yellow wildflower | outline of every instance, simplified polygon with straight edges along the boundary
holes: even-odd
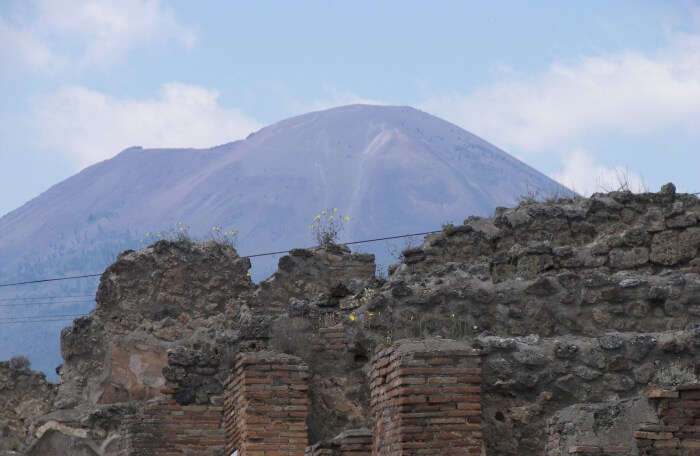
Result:
[[[351,219],[350,218],[349,216],[345,216],[344,220],[347,222]]]
[[[331,214],[331,216],[329,216],[329,220],[331,221],[335,219],[334,218]]]
[[[251,275],[248,271],[246,274],[247,279],[248,278],[252,277],[251,276]]]
[[[354,315],[350,315],[349,317],[350,321],[355,321],[355,317]]]
[[[333,212],[337,212],[339,210],[337,208],[333,208]]]

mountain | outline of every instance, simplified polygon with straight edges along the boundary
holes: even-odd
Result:
[[[142,247],[147,234],[169,231],[180,221],[194,236],[207,237],[214,225],[238,230],[236,248],[245,255],[311,245],[315,242],[309,229],[313,216],[323,209],[336,207],[350,219],[341,235],[341,242],[439,229],[442,222],[460,222],[469,215],[490,215],[496,206],[515,204],[519,197],[535,190],[542,194],[571,193],[551,179],[478,137],[450,123],[410,107],[352,105],[302,115],[268,126],[242,140],[206,149],[147,149],[132,147],[61,182],[28,203],[0,218],[0,279],[2,283],[46,277],[101,272],[122,249]],[[61,296],[89,296],[95,292],[97,278],[0,289],[0,322],[10,316],[59,315],[87,312],[94,304],[90,298],[14,300],[18,297]],[[58,330],[64,323],[0,324],[0,360],[18,354],[27,354],[38,369],[51,370],[58,362]],[[253,277],[260,280],[273,271],[278,256],[254,260]],[[361,245],[360,250],[379,254],[378,264],[391,262],[384,243]],[[41,301],[43,305],[15,305]]]

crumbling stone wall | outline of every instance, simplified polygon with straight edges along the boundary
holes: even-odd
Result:
[[[493,219],[469,219],[461,226],[448,228],[441,233],[429,236],[423,246],[404,252],[406,259],[390,278],[392,297],[403,303],[431,307],[468,301],[472,311],[455,309],[464,320],[464,331],[468,336],[488,331],[501,335],[525,335],[533,333],[543,336],[575,334],[596,335],[611,329],[623,331],[654,331],[689,327],[700,322],[700,305],[697,300],[698,288],[700,229],[697,225],[700,208],[698,199],[689,195],[612,193],[579,200],[565,200],[560,204],[531,203],[514,209],[503,210]],[[448,322],[441,322],[439,326],[449,328]]]
[[[546,456],[567,456],[571,454],[586,455],[639,455],[635,438],[635,434],[642,424],[657,421],[653,408],[644,396],[635,398],[596,403],[586,403],[576,404],[556,412],[548,422],[548,439],[546,451]]]
[[[653,379],[655,371],[678,361],[697,376],[698,341],[700,281],[697,215],[700,211],[697,197],[676,194],[667,187],[663,193],[638,195],[621,192],[577,200],[525,204],[515,209],[500,209],[493,219],[467,219],[464,224],[428,237],[421,247],[404,252],[406,260],[396,267],[368,304],[353,310],[357,319],[375,343],[399,338],[439,336],[476,341],[474,346],[493,337],[484,356],[484,436],[488,453],[503,455],[541,455],[544,451],[546,419],[560,409],[579,403],[638,397]],[[633,251],[637,246],[649,249],[649,259],[637,264],[615,262],[619,252]],[[664,252],[670,252],[670,259],[661,261]],[[619,347],[617,336],[626,341]]]
[[[561,448],[576,445],[590,445],[597,440],[616,446],[631,446],[633,442],[631,430],[623,440],[606,440],[606,427],[591,418],[586,411],[597,403],[606,403],[611,400],[625,404],[624,399],[638,399],[649,386],[664,382],[661,367],[671,364],[681,366],[691,372],[697,368],[697,354],[700,349],[700,327],[692,330],[670,331],[655,333],[609,333],[596,338],[577,336],[541,338],[535,336],[506,338],[491,336],[475,338],[474,346],[481,347],[483,355],[483,396],[485,440],[494,454],[512,454],[518,451],[543,452],[548,438],[546,421],[561,414],[565,415],[560,421],[564,427],[567,422],[577,430],[588,429],[595,425],[597,432],[579,432],[576,439],[566,438],[561,439]],[[616,437],[625,434],[611,431],[609,435]]]
[[[375,277],[372,258],[338,246],[294,251],[280,260],[280,269],[269,279],[256,286],[245,276],[249,263],[229,248],[217,245],[161,242],[139,252],[126,252],[104,273],[97,308],[88,318],[79,319],[62,334],[62,384],[52,413],[39,422],[57,422],[45,435],[58,434],[100,446],[108,435],[118,435],[115,421],[128,411],[125,403],[142,404],[167,389],[179,405],[222,406],[225,383],[237,354],[269,349],[300,357],[310,368],[309,444],[327,442],[345,430],[372,427],[368,375],[372,356],[399,339],[440,337],[465,341],[483,352],[483,436],[487,454],[539,456],[545,451],[547,423],[558,411],[580,404],[625,400],[640,396],[664,367],[677,362],[697,377],[700,295],[700,203],[694,196],[678,194],[668,185],[661,192],[634,195],[626,191],[544,203],[531,202],[512,209],[498,209],[493,218],[472,218],[428,237],[421,247],[404,252],[404,260],[385,279]]]
[[[161,371],[166,365],[168,349],[177,347],[185,341],[209,338],[212,332],[201,333],[203,328],[215,326],[228,315],[237,312],[241,300],[251,293],[254,287],[246,275],[250,265],[249,259],[239,257],[232,247],[214,243],[194,244],[186,241],[178,242],[160,241],[146,249],[137,252],[127,251],[120,254],[115,263],[104,271],[97,293],[97,307],[89,316],[77,319],[72,326],[64,329],[61,336],[61,349],[64,362],[60,370],[61,378],[57,401],[57,408],[71,408],[81,403],[100,404],[118,403],[133,400],[146,400],[157,396],[165,381]]]
[[[603,403],[578,404],[558,411],[548,422],[547,456],[584,455],[663,455],[692,456],[700,453],[700,384],[696,383],[667,388],[649,390],[642,395],[633,399],[608,401]]]
[[[249,302],[250,306],[254,308],[262,307],[267,315],[279,313],[287,310],[291,298],[306,300],[313,298],[310,306],[297,305],[297,309],[292,309],[292,313],[304,313],[311,316],[319,316],[339,305],[340,300],[356,291],[363,282],[374,279],[375,272],[374,255],[358,253],[352,253],[348,247],[339,245],[329,245],[324,248],[310,249],[292,249],[289,254],[280,258],[278,269],[271,277],[262,282]]]
[[[25,439],[34,429],[36,420],[50,410],[56,394],[56,385],[47,382],[44,374],[33,371],[21,363],[10,361],[0,362],[0,453],[25,450]]]
[[[506,280],[510,277],[533,278],[539,273],[561,269],[606,267],[616,270],[647,268],[652,265],[670,266],[680,264],[697,266],[698,262],[693,262],[696,256],[698,230],[696,226],[700,215],[700,204],[695,196],[676,194],[674,185],[670,184],[657,193],[612,192],[579,199],[562,199],[554,203],[528,202],[513,209],[497,208],[494,218],[468,218],[463,225],[447,227],[443,232],[429,237],[423,246],[404,252],[406,266],[412,271],[425,273],[448,262],[475,264],[488,264],[496,282]]]
[[[370,375],[372,398],[371,406],[375,423],[372,454],[378,456],[388,455],[397,456],[421,454],[482,454],[481,381],[480,353],[464,343],[449,340],[431,339],[427,340],[403,340],[379,352],[373,360]]]

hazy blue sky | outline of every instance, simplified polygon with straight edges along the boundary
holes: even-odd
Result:
[[[259,127],[307,111],[360,102],[414,106],[458,124],[581,192],[593,192],[625,168],[633,182],[644,181],[651,190],[671,180],[683,191],[700,191],[700,3],[689,1],[433,1],[308,1],[210,2],[139,0],[4,0],[0,8],[0,215],[12,210],[64,178],[131,145],[187,147],[203,147],[239,139]]]

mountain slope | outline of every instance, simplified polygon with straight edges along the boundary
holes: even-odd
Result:
[[[454,125],[413,108],[353,105],[293,117],[265,128],[243,140],[207,149],[127,149],[113,158],[97,164],[60,183],[22,207],[0,218],[0,282],[77,273],[101,272],[121,249],[139,247],[145,233],[168,229],[179,221],[189,226],[194,235],[205,236],[214,224],[239,231],[237,248],[242,255],[305,246],[313,243],[308,227],[313,215],[324,208],[337,207],[351,218],[340,240],[351,240],[437,229],[446,221],[460,222],[469,215],[489,215],[496,206],[514,204],[519,196],[538,188],[544,194],[568,191],[555,182],[483,140]],[[46,339],[43,326],[11,325],[0,342],[0,359],[25,351],[43,368],[58,361],[56,339],[45,357],[41,348],[33,349],[19,345],[16,336],[33,330]],[[67,313],[62,305],[49,305],[40,310],[31,305],[18,314],[15,308],[0,308],[0,316]],[[94,292],[95,280],[54,285],[53,293],[73,294]],[[52,287],[36,287],[0,290],[7,296],[22,294],[47,296]],[[254,276],[260,279],[272,270],[276,257],[254,261]],[[385,245],[371,245],[362,250],[379,252]],[[71,308],[89,310],[89,304],[79,304]],[[389,261],[384,252],[377,263]],[[56,334],[57,323],[49,333]]]

